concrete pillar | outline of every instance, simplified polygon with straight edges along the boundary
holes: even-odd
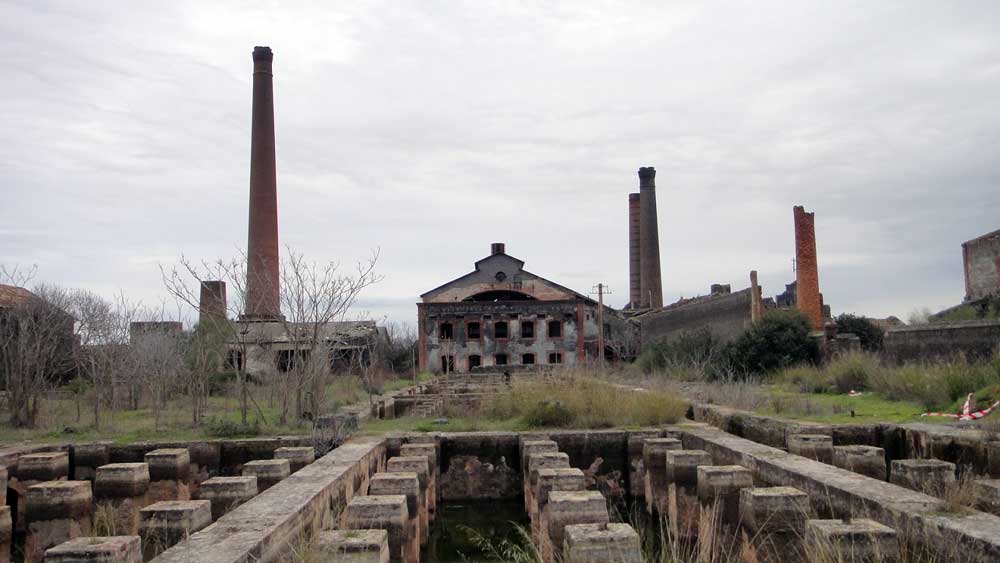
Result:
[[[233,509],[248,501],[257,495],[257,478],[253,476],[234,476],[230,477],[217,477],[204,481],[196,494],[198,500],[208,500],[211,504],[212,521],[216,520]]]
[[[412,443],[408,444],[403,444],[400,449],[400,453],[401,457],[408,457],[423,456],[427,458],[430,470],[429,484],[428,489],[434,493],[428,495],[428,503],[427,507],[430,520],[434,521],[436,513],[437,499],[439,492],[438,486],[440,474],[440,469],[438,461],[438,446],[434,443]]]
[[[751,289],[751,322],[755,323],[760,320],[763,314],[763,306],[762,289],[758,283],[758,275],[756,270],[752,270],[750,273]]]
[[[833,464],[837,467],[884,481],[886,481],[887,467],[884,449],[872,446],[858,445],[850,445],[846,446],[834,446]]]
[[[211,503],[207,500],[189,500],[187,501],[160,501],[144,508],[140,511],[140,531],[144,560],[149,560],[170,547],[186,539],[192,534],[211,524]]]
[[[628,198],[629,268],[629,304],[634,310],[641,306],[641,266],[640,241],[641,233],[640,226],[641,222],[640,215],[640,193],[629,193]]]
[[[721,516],[721,521],[724,525],[735,526],[739,520],[740,490],[753,486],[752,472],[744,467],[736,465],[726,466],[697,466],[697,492],[702,511],[714,508]]]
[[[671,532],[675,538],[692,537],[697,534],[700,510],[697,494],[697,467],[712,465],[712,458],[707,452],[700,450],[668,450],[665,454],[665,478],[668,485],[667,492],[666,513]]]
[[[0,507],[0,563],[10,563],[11,551],[11,546],[13,537],[12,514],[9,506],[4,505]]]
[[[32,485],[43,482],[62,480],[67,480],[69,475],[69,457],[67,452],[43,452],[23,455],[18,458],[17,469],[16,473],[18,482],[26,489]]]
[[[279,292],[279,247],[278,228],[272,69],[273,53],[269,47],[255,47],[252,56],[254,65],[253,84],[250,178],[250,187],[246,307],[243,319],[281,319]]]
[[[73,454],[73,480],[86,480],[93,481],[98,467],[109,464],[110,462],[110,445],[113,443],[109,441],[86,444],[78,444],[72,446]]]
[[[525,508],[530,516],[532,508],[536,506],[534,498],[534,492],[537,485],[538,471],[542,469],[548,469],[569,468],[569,459],[567,454],[559,452],[547,452],[543,453],[535,453],[528,455],[527,474],[525,475],[526,487]]]
[[[412,472],[417,474],[424,499],[422,505],[424,508],[420,514],[421,524],[421,529],[426,532],[429,528],[429,516],[425,508],[429,503],[428,499],[436,495],[436,491],[430,489],[430,464],[425,456],[400,456],[389,459],[386,465],[386,472],[391,473],[408,473]],[[423,542],[427,538],[422,538]]]
[[[897,561],[900,555],[898,538],[895,530],[869,519],[853,519],[849,521],[836,520],[807,520],[806,525],[806,532],[804,540],[807,555],[812,555],[809,560],[849,561],[853,563],[874,562],[879,563]]]
[[[390,557],[390,563],[419,563],[419,540],[407,534],[409,518],[406,497],[402,495],[355,496],[348,504],[343,514],[343,528],[350,530],[358,530],[381,529],[387,531]]]
[[[542,530],[542,545],[539,546],[543,563],[549,563],[558,560],[558,553],[562,548],[565,542],[565,528],[570,525],[579,524],[596,524],[605,525],[609,523],[606,499],[598,491],[550,491],[543,518],[546,527]]]
[[[640,258],[641,274],[640,278],[641,304],[642,308],[661,308],[663,304],[660,260],[658,235],[657,212],[655,188],[655,169],[651,167],[643,167],[638,170],[640,182]]]
[[[682,450],[681,441],[675,438],[653,438],[645,440],[643,450],[643,462],[645,470],[645,492],[644,496],[648,513],[665,514],[666,502],[668,491],[668,483],[665,472],[666,452],[670,450]]]
[[[787,446],[790,453],[828,464],[833,464],[833,440],[831,436],[816,434],[792,434],[787,436]]]
[[[324,556],[330,556],[329,560],[339,563],[390,563],[390,550],[387,530],[371,529],[369,530],[328,530],[320,532],[317,537],[315,543],[317,550]]]
[[[52,481],[33,485],[28,488],[25,504],[25,515],[27,536],[25,542],[25,563],[39,562],[43,560],[45,550],[77,537],[91,535],[93,502],[92,487],[90,481]]]
[[[991,513],[996,515],[1000,515],[1000,479],[980,479],[973,482],[973,486],[975,491],[976,507],[980,510]]]
[[[582,470],[575,468],[550,468],[537,470],[537,477],[532,496],[533,504],[529,513],[531,522],[532,540],[539,546],[541,530],[545,527],[542,521],[545,507],[548,502],[549,494],[553,491],[581,491],[586,490],[586,478]]]
[[[796,306],[808,319],[813,331],[819,331],[823,329],[822,309],[818,279],[818,265],[814,221],[814,213],[807,213],[801,205],[793,207],[796,255]]]
[[[935,459],[905,459],[901,460],[893,460],[891,464],[891,475],[890,482],[897,485],[934,495],[941,495],[945,490],[956,482],[955,464]]]
[[[764,540],[759,543],[761,548],[774,554],[769,560],[780,561],[793,561],[801,554],[801,539],[805,532],[805,523],[811,513],[809,498],[807,494],[792,487],[765,487],[763,488],[745,488],[740,491],[740,502],[739,506],[740,522],[748,531],[751,538]]]
[[[558,453],[558,446],[554,441],[545,439],[533,440],[526,440],[522,438],[519,444],[520,458],[520,466],[523,483],[523,494],[525,505],[525,512],[530,514],[530,477],[528,467],[528,461],[530,456],[537,453]]]
[[[290,475],[290,462],[286,459],[272,459],[268,460],[253,460],[243,465],[242,476],[256,476],[258,492],[262,493]]]
[[[166,448],[151,451],[145,454],[144,459],[149,468],[150,482],[148,495],[150,502],[181,500],[190,500],[190,456],[187,448]]]
[[[315,461],[315,448],[311,447],[280,447],[275,450],[274,455],[274,459],[287,459],[289,462],[289,467],[290,473],[294,473],[303,467]]]
[[[100,521],[98,533],[109,532],[113,535],[133,535],[138,533],[139,519],[139,511],[148,504],[148,491],[151,480],[147,463],[116,463],[97,467],[94,484],[95,507]]]
[[[140,536],[109,536],[107,537],[82,537],[67,541],[45,552],[45,563],[143,563]]]
[[[630,525],[621,523],[609,523],[607,524],[574,524],[565,527],[564,559],[564,563],[644,563],[638,534]]]
[[[429,536],[428,520],[425,501],[426,496],[420,485],[418,474],[412,472],[398,472],[394,473],[378,473],[371,478],[368,490],[369,495],[378,496],[401,495],[405,496],[407,500],[407,511],[409,516],[408,535],[419,538],[420,544],[425,544]]]
[[[643,458],[643,452],[645,440],[648,439],[660,438],[663,434],[662,430],[640,430],[629,432],[627,440],[627,451],[629,467],[629,494],[634,498],[644,498],[645,492],[645,466]]]

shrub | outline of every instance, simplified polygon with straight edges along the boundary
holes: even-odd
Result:
[[[540,427],[565,427],[570,426],[576,417],[563,402],[557,399],[550,399],[538,402],[531,406],[524,415],[526,423],[531,426]]]
[[[208,421],[206,429],[207,434],[214,437],[225,438],[256,436],[261,435],[261,428],[257,421],[245,424],[227,419],[219,419],[213,418]]]
[[[881,369],[877,358],[873,355],[862,353],[847,353],[839,356],[829,363],[824,370],[827,375],[830,388],[839,393],[846,393],[852,390],[860,390],[868,387],[870,375]]]
[[[818,354],[818,345],[809,337],[810,329],[808,319],[797,310],[774,310],[768,312],[754,325],[728,347],[728,363],[738,372],[745,374],[767,374],[786,367],[803,363],[814,363]]]
[[[844,313],[835,318],[839,332],[855,334],[859,338],[861,346],[864,350],[871,351],[877,351],[881,349],[884,337],[884,330],[882,329],[869,319],[853,314]]]
[[[638,361],[641,369],[646,373],[673,368],[693,368],[712,374],[723,368],[726,356],[725,349],[725,343],[707,328],[703,328],[692,331],[685,331],[668,339],[655,342],[647,346],[641,354]]]

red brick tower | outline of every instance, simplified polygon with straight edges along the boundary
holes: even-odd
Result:
[[[247,288],[243,320],[272,320],[281,318],[279,291],[279,253],[277,207],[274,121],[272,70],[273,53],[269,47],[255,47],[252,55],[254,64],[253,85],[251,159],[250,168],[250,189]]]
[[[644,167],[639,169],[638,173],[640,181],[640,272],[641,308],[662,308],[663,304],[661,274],[658,236],[657,213],[655,189],[655,169],[651,167]]]
[[[629,303],[632,308],[639,308],[641,301],[641,269],[640,246],[640,193],[629,193],[628,198],[628,214],[629,220],[628,224],[629,242]]]
[[[199,314],[199,323],[204,322],[210,318],[217,320],[225,320],[227,316],[227,307],[226,284],[224,281],[202,281],[200,285]]]
[[[818,269],[814,220],[814,213],[806,213],[802,205],[793,207],[795,235],[796,253],[796,298],[797,306],[807,317],[813,330],[817,331],[823,329],[822,312],[822,306],[818,281]]]

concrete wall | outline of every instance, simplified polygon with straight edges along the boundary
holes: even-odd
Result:
[[[982,320],[950,323],[935,323],[899,328],[887,331],[885,335],[883,353],[888,360],[899,363],[910,361],[926,361],[946,359],[959,355],[963,355],[971,359],[989,357],[1000,343],[1000,320]]]
[[[966,291],[966,300],[976,300],[988,295],[997,293],[1000,286],[1000,237],[1000,231],[996,231],[962,244],[965,271]]]
[[[660,311],[652,312],[637,317],[641,327],[642,345],[668,338],[681,332],[706,328],[724,339],[733,339],[743,332],[751,323],[751,289],[747,289],[726,295],[720,295]]]

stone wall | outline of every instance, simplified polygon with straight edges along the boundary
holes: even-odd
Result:
[[[966,242],[962,244],[966,289],[966,300],[976,300],[991,294],[996,294],[1000,285],[1000,230],[990,233]]]
[[[640,322],[642,345],[665,339],[682,332],[707,328],[720,337],[727,340],[737,337],[751,324],[751,306],[752,294],[750,288],[726,295],[717,295],[687,304],[645,314],[636,318]]]
[[[961,355],[971,359],[989,357],[1000,343],[1000,320],[981,320],[950,323],[935,323],[899,328],[887,331],[885,335],[883,353],[888,360],[897,363],[946,359]]]

